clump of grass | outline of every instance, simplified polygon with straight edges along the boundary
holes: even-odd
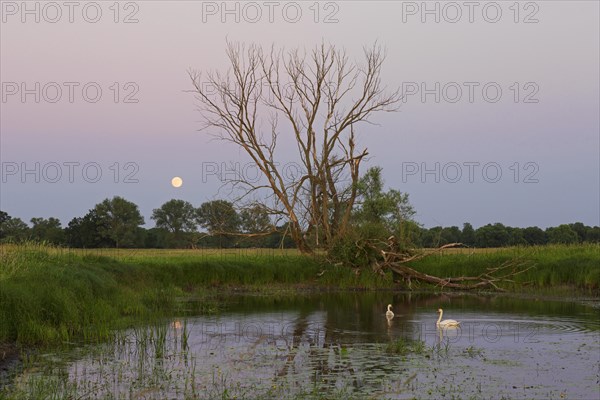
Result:
[[[473,358],[484,355],[483,354],[483,349],[475,347],[476,346],[469,346],[463,350],[463,353],[470,357],[471,358]]]
[[[394,341],[390,342],[386,345],[385,350],[387,353],[400,355],[404,356],[410,354],[416,354],[420,355],[425,353],[427,351],[427,347],[424,341],[420,340],[412,340],[404,338],[399,338]]]
[[[438,357],[447,357],[449,353],[450,349],[450,341],[448,340],[442,340],[444,341],[439,341],[437,342],[429,348],[430,352],[434,355]]]

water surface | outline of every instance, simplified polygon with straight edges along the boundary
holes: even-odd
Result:
[[[34,395],[38,387],[51,388],[63,397],[137,399],[196,398],[437,398],[600,399],[600,326],[598,309],[587,304],[559,301],[526,300],[505,296],[484,296],[347,292],[285,296],[231,296],[227,298],[224,312],[214,316],[182,316],[119,333],[117,340],[108,344],[78,347],[67,352],[48,354],[17,376],[16,388]],[[444,308],[444,317],[461,321],[460,329],[438,330],[436,309]],[[387,321],[385,313],[387,303],[393,303],[395,317]]]

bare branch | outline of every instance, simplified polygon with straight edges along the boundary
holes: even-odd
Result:
[[[242,190],[241,198],[262,193],[274,203],[269,209],[277,215],[285,215],[289,223],[289,232],[301,251],[312,252],[314,247],[331,243],[347,229],[356,195],[355,187],[359,178],[360,164],[368,153],[366,148],[357,148],[355,127],[361,122],[369,122],[370,115],[379,111],[394,111],[400,99],[397,90],[387,95],[381,83],[380,73],[385,57],[383,50],[376,45],[364,51],[365,66],[352,62],[344,50],[324,43],[307,52],[297,49],[286,52],[273,46],[267,51],[256,45],[245,46],[238,43],[227,42],[226,53],[231,67],[226,74],[208,73],[203,83],[201,73],[190,71],[195,96],[204,120],[203,129],[223,140],[239,146],[256,166],[261,174],[261,183],[250,182],[243,177],[227,181],[231,186]],[[301,175],[293,178],[286,176],[279,161],[278,144],[282,135],[290,135],[297,147],[297,157],[303,169]],[[261,115],[268,119],[269,132],[263,132],[260,122]],[[318,237],[313,241],[306,236],[314,231]]]

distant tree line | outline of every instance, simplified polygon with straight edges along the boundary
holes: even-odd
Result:
[[[0,243],[17,243],[25,241],[35,241],[77,248],[95,248],[106,247],[129,248],[232,248],[239,247],[292,248],[296,245],[286,234],[286,225],[271,227],[271,221],[268,215],[256,206],[238,212],[230,202],[223,200],[207,201],[197,208],[187,201],[172,199],[153,211],[151,219],[155,221],[155,227],[148,229],[141,226],[145,221],[136,204],[121,197],[117,196],[98,203],[83,216],[74,218],[64,228],[58,218],[31,218],[31,227],[19,218],[9,216],[5,211],[0,211]]]
[[[427,229],[420,229],[413,241],[423,247],[435,247],[450,243],[459,242],[471,247],[478,247],[482,248],[527,245],[563,244],[594,243],[600,242],[600,226],[587,226],[580,222],[568,224],[562,224],[556,227],[542,229],[536,226],[523,228],[506,226],[501,223],[488,224],[475,230],[470,223],[464,223],[462,229],[456,226],[446,227],[437,226]]]
[[[145,221],[137,205],[121,197],[117,196],[97,204],[83,216],[74,218],[64,228],[58,218],[32,218],[29,226],[19,218],[9,216],[6,212],[0,210],[0,243],[15,243],[30,240],[77,248],[117,247],[126,248],[235,248],[252,247],[275,248],[292,248],[296,245],[286,232],[287,225],[273,226],[269,214],[258,205],[238,211],[231,202],[220,200],[207,201],[196,208],[188,201],[172,199],[153,211],[151,218],[155,223],[155,227],[148,229],[142,227]],[[459,242],[471,247],[481,248],[526,245],[600,243],[600,226],[587,226],[580,222],[542,229],[536,226],[524,228],[506,226],[500,223],[490,224],[474,229],[470,223],[464,223],[462,229],[456,226],[425,228],[409,219],[414,213],[406,195],[392,190],[386,193],[381,192],[381,183],[377,175],[367,175],[363,181],[369,187],[363,191],[365,200],[357,210],[356,217],[368,228],[371,220],[384,220],[390,227],[389,231],[418,247],[436,247],[450,243]],[[395,225],[400,227],[396,230],[390,229]]]

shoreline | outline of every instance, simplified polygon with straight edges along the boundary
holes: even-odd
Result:
[[[250,296],[299,295],[307,295],[329,293],[362,292],[385,292],[399,294],[428,295],[441,294],[450,297],[501,297],[528,300],[551,301],[570,303],[579,303],[600,310],[600,292],[597,297],[586,294],[573,294],[567,297],[545,293],[495,292],[447,291],[425,290],[405,290],[394,288],[366,288],[362,287],[346,288],[326,287],[317,285],[297,284],[295,285],[274,285],[266,288],[253,285],[221,287],[212,289],[202,295],[185,297],[177,300],[182,303],[204,301],[212,297]],[[21,358],[22,350],[24,345],[17,342],[0,342],[0,382],[7,383],[14,371],[24,362]],[[33,346],[29,349],[35,351],[45,349],[57,348],[61,345],[51,344],[42,346]],[[127,328],[113,328],[114,332]],[[193,315],[206,315],[201,312]],[[165,317],[164,315],[156,318]]]
[[[216,293],[225,296],[242,294],[267,296],[286,293],[318,293],[342,291],[382,291],[400,293],[443,293],[449,296],[480,295],[584,303],[600,310],[600,270],[597,266],[600,259],[599,246],[556,246],[541,248],[498,249],[496,253],[438,255],[424,259],[412,266],[416,269],[439,276],[461,276],[476,275],[490,266],[499,265],[508,258],[518,256],[530,259],[537,267],[518,277],[516,282],[506,284],[504,292],[440,290],[437,286],[421,284],[410,290],[394,282],[391,271],[382,276],[373,273],[367,268],[357,273],[352,268],[326,264],[322,258],[312,258],[289,252],[244,252],[244,257],[237,253],[151,251],[129,252],[125,258],[107,256],[105,250],[82,254],[40,245],[0,247],[2,260],[0,270],[0,369],[19,355],[19,349],[45,347],[78,340],[99,341],[110,339],[113,332],[127,325],[129,321],[163,316],[177,311],[178,300],[200,299],[194,311],[199,314],[218,312],[219,306],[214,299]]]

